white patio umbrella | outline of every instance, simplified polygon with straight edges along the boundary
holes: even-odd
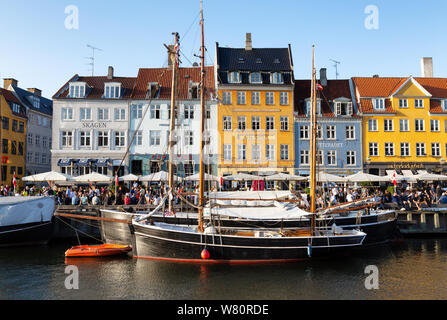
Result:
[[[389,182],[389,177],[385,176],[385,177],[366,173],[362,172],[358,172],[358,173],[348,176],[346,178],[348,182]]]
[[[169,173],[165,171],[161,171],[148,175],[144,176],[140,178],[140,181],[145,182],[154,182],[169,181]],[[181,180],[181,178],[177,176],[174,175],[174,179],[179,180]]]
[[[118,178],[119,181],[128,182],[139,181],[140,177],[133,174],[129,174]]]
[[[207,181],[214,181],[218,182],[219,180],[220,179],[216,176],[205,173],[204,176],[204,180]],[[200,179],[200,175],[198,172],[197,174],[184,178],[184,181],[199,181]]]
[[[404,181],[412,183],[416,183],[417,181],[416,177],[413,177],[401,175],[398,174],[394,171],[387,171],[388,176],[386,177],[392,182],[394,178],[393,175],[395,172],[395,178],[396,182],[402,182]]]
[[[417,180],[424,181],[442,181],[447,180],[447,176],[443,175],[434,174],[428,173],[423,173],[414,176]]]
[[[52,182],[61,181],[72,181],[73,177],[69,175],[53,171],[49,171],[51,172],[47,172],[34,175],[25,177],[22,178],[23,181],[28,182],[44,182],[48,181]]]
[[[338,183],[342,183],[347,182],[347,179],[343,177],[327,173],[323,172],[319,172],[317,176],[317,182],[324,182],[328,183],[331,182]],[[310,182],[310,177],[308,177],[307,178]]]
[[[263,177],[242,173],[240,173],[235,175],[225,176],[224,175],[223,180],[238,181],[248,181],[259,180],[263,180]]]
[[[293,175],[283,173],[280,173],[265,177],[265,180],[268,181],[306,181],[307,179],[307,177],[305,177]]]
[[[113,178],[114,177],[108,176],[94,172],[92,173],[76,177],[74,179],[75,182],[94,183],[108,183],[112,182]]]

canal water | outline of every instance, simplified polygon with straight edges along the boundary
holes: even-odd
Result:
[[[447,239],[407,239],[402,243],[367,249],[334,259],[313,261],[290,264],[242,265],[198,265],[142,260],[135,260],[130,257],[99,259],[65,259],[64,253],[72,244],[54,244],[40,247],[0,249],[0,300],[117,300],[255,300],[350,299],[447,299]],[[78,279],[79,289],[66,289],[66,280],[72,273],[65,274],[66,266],[76,266],[79,272]],[[378,283],[378,289],[367,289],[364,283]],[[367,277],[374,274],[379,275],[376,282]],[[367,266],[376,266],[376,271],[370,272]]]

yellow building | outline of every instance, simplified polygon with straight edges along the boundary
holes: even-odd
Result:
[[[25,151],[26,137],[26,120],[27,122],[25,108],[11,91],[0,88],[0,105],[1,127],[0,133],[1,149],[1,160],[0,183],[4,185],[12,186],[13,175],[16,174],[17,186],[22,186],[23,184],[20,178],[24,177],[25,160],[26,150]]]
[[[219,152],[218,163],[218,175],[223,176],[241,173],[260,175],[283,172],[294,174],[294,120],[293,116],[294,86],[293,66],[290,47],[262,49],[252,48],[251,35],[247,34],[246,48],[232,48],[216,46],[216,81],[219,100],[218,109]]]
[[[363,117],[363,157],[365,161],[364,166],[367,172],[384,175],[395,170],[402,174],[416,173],[421,170],[440,172],[447,158],[447,79],[441,78],[379,78],[352,78],[357,101]]]

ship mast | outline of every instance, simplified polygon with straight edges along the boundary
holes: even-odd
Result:
[[[204,30],[203,5],[203,0],[201,0],[201,58],[201,73],[200,90],[201,112],[200,150],[200,167],[199,176],[200,174],[199,183],[199,200],[198,231],[203,233],[203,218],[204,196],[204,149],[205,145],[204,136],[206,114],[205,97],[205,53]]]
[[[169,140],[169,166],[168,170],[169,176],[168,184],[170,193],[173,197],[174,183],[174,173],[173,166],[174,152],[173,147],[175,143],[174,135],[175,131],[175,122],[176,118],[175,107],[176,82],[179,57],[178,58],[179,35],[176,31],[174,34],[174,48],[168,47],[169,53],[170,51],[169,58],[171,63],[172,71],[171,101],[170,131]],[[169,212],[173,212],[173,203],[172,199],[168,194]]]
[[[315,236],[316,223],[316,219],[315,215],[316,211],[316,155],[317,151],[316,140],[317,132],[316,109],[316,74],[314,64],[314,46],[312,46],[312,70],[311,93],[311,108],[310,112],[311,130],[311,137],[310,154],[311,158],[310,185],[310,189],[311,203],[310,210],[313,214],[311,220],[312,235]]]

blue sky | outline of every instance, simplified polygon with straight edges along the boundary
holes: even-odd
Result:
[[[327,67],[329,78],[335,78],[335,69],[330,59],[340,61],[338,78],[348,78],[352,76],[371,76],[375,74],[382,76],[420,76],[420,58],[427,56],[434,58],[434,76],[447,77],[447,49],[445,16],[447,0],[408,1],[398,0],[321,0],[317,1],[289,0],[205,0],[205,36],[208,53],[207,64],[214,62],[215,42],[222,46],[243,47],[245,43],[245,32],[252,32],[253,47],[285,47],[291,43],[296,79],[310,78],[312,44],[316,45],[316,68]],[[138,0],[0,0],[0,19],[2,27],[0,59],[0,78],[12,77],[19,80],[19,87],[36,87],[43,90],[43,95],[50,98],[73,74],[90,75],[87,57],[91,56],[91,50],[87,48],[87,43],[104,50],[96,54],[95,75],[106,75],[108,65],[114,66],[116,76],[136,76],[139,67],[164,67],[168,58],[163,43],[172,43],[172,32],[177,31],[181,36],[184,67],[195,61],[194,53],[199,54],[200,32],[198,21],[200,0],[176,0],[168,1]],[[65,9],[69,4],[79,7],[79,30],[70,30],[65,27],[66,14]],[[370,30],[365,27],[365,21],[370,15],[364,11],[368,5],[375,5],[378,10],[378,30]]]

